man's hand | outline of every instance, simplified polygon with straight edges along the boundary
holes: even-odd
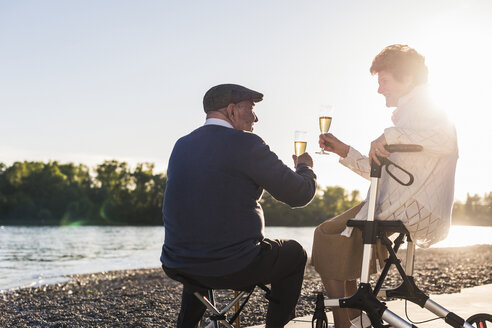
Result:
[[[297,157],[296,155],[292,155],[292,157],[294,161],[294,167],[297,168],[297,165],[300,163],[304,163],[308,165],[309,167],[313,168],[313,161],[311,156],[306,152]]]
[[[340,157],[345,158],[347,155],[349,151],[349,146],[342,142],[333,135],[330,133],[326,133],[328,134],[321,134],[319,137],[319,144],[321,148],[327,151],[335,153],[339,155]]]
[[[383,157],[387,157],[391,154],[383,147],[388,144],[383,133],[382,135],[373,141],[371,143],[370,151],[368,155],[369,157],[370,163],[375,162],[379,165],[381,165],[380,161],[378,160],[377,156]]]

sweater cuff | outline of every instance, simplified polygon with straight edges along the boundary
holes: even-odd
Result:
[[[346,157],[345,158],[341,157],[339,159],[339,163],[340,163],[345,166],[350,167],[354,166],[356,162],[360,157],[361,156],[359,152],[354,149],[353,147],[349,146],[349,150]]]
[[[312,177],[310,178],[316,179],[316,175],[311,167],[309,166],[305,163],[300,163],[297,165],[296,172],[297,173],[302,175],[306,175],[306,173]]]

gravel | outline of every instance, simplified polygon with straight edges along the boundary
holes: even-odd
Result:
[[[69,276],[73,279],[64,283],[33,288],[21,289],[0,294],[0,327],[174,327],[180,305],[181,285],[165,276],[161,268],[104,272]],[[432,294],[456,293],[465,288],[492,283],[492,245],[479,245],[462,248],[417,249],[414,275],[416,283],[424,292]],[[315,293],[323,290],[320,278],[309,265],[306,269],[303,287],[296,311],[297,316],[311,315],[314,309]],[[264,323],[267,303],[263,296],[264,292],[257,288],[241,315],[241,326],[246,326]],[[386,285],[393,286],[399,282],[396,270],[392,269],[389,274]],[[232,292],[222,290],[217,298],[219,302],[231,296]]]

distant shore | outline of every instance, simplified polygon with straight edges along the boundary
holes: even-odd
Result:
[[[71,276],[72,280],[67,282],[35,288],[22,289],[0,295],[0,327],[7,327],[174,327],[180,305],[181,285],[165,276],[160,268],[152,269],[127,270],[75,275]],[[417,249],[415,267],[415,280],[420,288],[429,294],[456,293],[465,288],[492,283],[492,245],[477,245],[468,247],[456,248]],[[313,314],[315,292],[323,290],[319,277],[312,267],[307,266],[303,287],[297,309],[297,317]],[[255,290],[241,317],[242,326],[254,325],[263,323],[267,304],[261,290]],[[391,283],[397,283],[396,273],[392,270],[387,280]]]

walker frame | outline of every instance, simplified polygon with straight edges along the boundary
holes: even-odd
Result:
[[[378,157],[381,165],[371,162],[371,184],[369,194],[369,203],[368,218],[364,221],[350,219],[346,225],[363,230],[363,250],[362,267],[359,285],[355,294],[347,298],[337,298],[333,299],[325,298],[322,293],[318,293],[316,308],[312,322],[314,328],[327,328],[328,323],[324,312],[326,307],[354,308],[365,312],[370,319],[372,327],[379,328],[418,328],[389,310],[382,298],[394,298],[408,300],[428,310],[440,318],[444,319],[447,324],[455,328],[471,328],[476,327],[483,328],[487,327],[487,322],[492,323],[492,315],[483,313],[474,315],[466,320],[446,309],[434,301],[417,287],[413,278],[415,245],[411,238],[410,234],[401,221],[376,221],[375,217],[377,198],[382,169],[385,165],[388,174],[399,183],[405,186],[411,185],[414,179],[412,174],[394,163],[387,158]],[[370,263],[374,245],[379,238],[388,251],[389,256],[374,288],[370,285]],[[392,265],[396,267],[403,281],[398,287],[385,290],[381,288],[389,270]],[[390,152],[417,152],[423,149],[421,145],[395,144],[384,146]],[[406,238],[407,244],[407,249],[404,269],[400,263],[400,259],[396,255],[399,248]],[[399,179],[389,170],[390,165],[408,175],[409,180],[405,183]],[[398,237],[393,242],[387,237],[389,233],[399,233]]]

